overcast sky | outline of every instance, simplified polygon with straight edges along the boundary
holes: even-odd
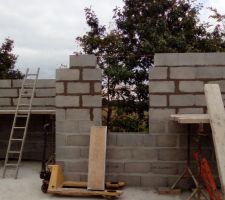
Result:
[[[15,44],[14,52],[18,55],[17,67],[23,71],[28,67],[34,69],[41,67],[40,78],[55,78],[55,69],[61,66],[61,64],[68,65],[69,56],[78,48],[74,39],[89,30],[85,22],[84,8],[91,6],[96,13],[100,21],[99,23],[108,25],[112,20],[113,10],[116,6],[120,7],[124,6],[122,0],[52,0],[4,0],[0,0],[0,44],[8,37],[14,40]],[[199,0],[199,2],[203,2],[204,8],[211,6],[216,8],[223,14],[225,14],[225,4],[224,0]],[[209,13],[205,8],[201,13],[201,18],[206,21]]]

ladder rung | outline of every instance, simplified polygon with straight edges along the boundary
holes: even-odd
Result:
[[[18,164],[8,163],[6,164],[4,165],[6,166],[18,166]]]
[[[11,141],[23,141],[23,139],[13,138],[12,137]]]
[[[31,104],[20,104],[17,106],[29,106]]]
[[[20,118],[28,117],[28,115],[24,114],[17,114],[17,117],[22,117]]]
[[[35,74],[27,74],[27,76],[36,76],[38,74],[33,73]]]
[[[20,151],[8,151],[8,153],[20,153]]]
[[[21,94],[21,97],[31,97],[31,94]]]
[[[12,127],[15,129],[25,129],[27,127]]]

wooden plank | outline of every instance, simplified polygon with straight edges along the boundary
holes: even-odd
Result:
[[[194,124],[205,123],[209,123],[209,115],[207,114],[174,114],[170,116],[172,120],[179,122],[177,123],[186,124]]]
[[[31,110],[31,114],[44,114],[51,115],[55,115],[55,110]],[[15,114],[16,111],[14,110],[0,110],[0,115],[9,114]],[[19,114],[25,114],[29,111],[25,110],[21,110],[20,109]]]
[[[206,102],[210,119],[210,124],[211,126],[214,145],[216,156],[217,164],[221,186],[224,195],[225,189],[225,156],[224,158],[225,152],[225,115],[224,106],[219,86],[218,84],[206,84],[204,87],[205,94],[206,98]]]
[[[90,190],[104,190],[105,188],[105,170],[106,148],[107,128],[106,126],[93,126],[95,127],[91,127],[90,139],[89,154],[88,173],[88,183],[87,188]]]

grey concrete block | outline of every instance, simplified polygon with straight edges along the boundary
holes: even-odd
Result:
[[[151,169],[150,164],[149,162],[125,162],[125,172],[128,173],[149,173]]]
[[[90,55],[86,54],[87,55],[70,55],[69,59],[69,64],[70,68],[79,67],[92,67],[97,65],[97,57],[95,55],[91,55],[90,53]]]
[[[100,108],[94,108],[93,111],[93,120],[96,121],[102,122],[102,109]]]
[[[64,180],[77,181],[81,181],[81,177],[80,173],[69,172],[65,171],[67,172],[64,172]]]
[[[165,131],[165,123],[163,121],[157,120],[153,120],[149,119],[149,133],[164,133]]]
[[[59,121],[56,121],[56,131],[59,132],[66,134],[73,133],[77,130],[78,130],[78,122],[73,120],[63,120]]]
[[[195,79],[196,77],[196,67],[171,67],[170,70],[170,78],[175,79]]]
[[[67,96],[60,95],[56,96],[56,107],[78,107],[80,102],[79,101],[79,96]]]
[[[203,89],[204,85],[203,81],[180,81],[179,84],[179,90],[182,92],[192,92],[190,93],[197,92],[203,92]]]
[[[89,148],[88,147],[84,147],[84,146],[80,148],[80,154],[81,158],[89,158]]]
[[[107,156],[106,154],[107,159],[113,159],[118,160],[131,159],[132,153],[132,152],[130,148],[120,148],[112,147],[108,147],[107,150]]]
[[[151,172],[154,174],[164,174],[171,175],[178,174],[178,168],[176,163],[169,163],[159,162],[155,162],[151,164]]]
[[[56,82],[56,92],[57,94],[64,93],[65,93],[64,83],[65,84],[64,82]]]
[[[18,95],[17,89],[0,89],[0,97],[17,97]]]
[[[158,158],[158,153],[156,149],[148,148],[133,148],[132,151],[132,159],[137,160],[157,160]]]
[[[174,81],[150,81],[149,84],[149,90],[150,94],[153,93],[171,93],[175,92],[175,85]]]
[[[67,137],[66,144],[70,146],[89,146],[89,137],[90,139],[89,135],[68,135]]]
[[[107,145],[116,145],[117,143],[117,134],[111,133],[110,132],[107,136]]]
[[[68,173],[69,172],[87,172],[88,170],[88,161],[84,160],[79,160],[75,161],[71,162],[73,161],[71,161],[66,164],[67,166]]]
[[[219,84],[221,92],[225,92],[225,80],[219,80],[215,81],[209,81],[206,83],[213,84]]]
[[[156,136],[151,134],[145,134],[143,137],[143,145],[149,147],[155,147],[156,145]]]
[[[141,184],[141,177],[138,175],[118,175],[118,180],[121,181],[125,182],[128,184],[126,185],[133,186],[140,186]]]
[[[98,126],[102,123],[98,121],[83,120],[79,120],[78,123],[78,131],[81,132],[90,132],[91,127],[94,126]]]
[[[224,65],[225,61],[225,53],[221,52],[217,52],[215,53],[205,53],[205,63],[203,64],[208,65],[216,65],[214,66],[218,65],[219,66]]]
[[[173,114],[175,114],[175,109],[168,109],[154,108],[150,108],[149,111],[149,119],[152,120],[168,120],[170,119],[170,115]]]
[[[204,95],[195,95],[195,105],[198,106],[206,106],[206,102],[205,97]]]
[[[48,88],[44,89],[36,89],[35,93],[37,97],[55,97],[56,93],[56,92],[55,88]]]
[[[0,106],[7,105],[5,106],[10,106],[11,104],[11,99],[9,98],[0,98]]]
[[[65,112],[66,112],[65,109],[58,109],[57,107],[56,112],[56,121],[66,120],[64,119],[66,119],[65,115],[66,117]]]
[[[178,110],[178,114],[203,114],[204,112],[203,108],[179,108]]]
[[[186,159],[186,155],[187,153],[185,149],[175,148],[177,149],[168,148],[158,149],[159,153],[158,151],[159,160],[164,161],[185,161]]]
[[[156,67],[159,66],[177,66],[179,61],[179,59],[178,61],[179,57],[178,53],[157,53],[156,55],[155,53],[154,60],[154,64]]]
[[[153,107],[163,107],[167,106],[167,96],[165,95],[151,95],[150,98],[150,106]]]
[[[169,105],[172,106],[191,106],[195,105],[195,96],[190,94],[191,95],[170,95],[169,98]]]
[[[38,79],[36,84],[36,88],[55,88],[55,83],[56,83],[55,79]]]
[[[57,160],[60,159],[58,160],[63,159],[75,159],[80,158],[80,148],[78,147],[65,146],[63,147],[56,147],[56,156]]]
[[[64,80],[79,80],[80,78],[80,71],[77,69],[57,69],[56,72],[56,79],[57,81],[61,80],[59,81]]]
[[[90,120],[90,110],[88,109],[67,109],[66,112],[66,119],[71,120]]]
[[[11,80],[0,80],[0,88],[11,88]]]
[[[196,70],[196,78],[200,78],[213,79],[224,78],[225,76],[225,71],[224,67],[221,67],[209,66],[207,67],[197,67]]]
[[[141,177],[141,186],[144,187],[167,187],[168,185],[168,180],[167,176],[153,175],[144,175],[142,176]]]
[[[102,105],[102,96],[100,95],[83,95],[82,98],[83,106],[86,107],[101,107]]]
[[[178,139],[177,135],[157,135],[156,138],[156,145],[159,147],[176,147],[178,144]]]
[[[37,106],[55,106],[55,98],[53,97],[49,97],[51,98],[34,98],[32,104],[32,105]]]
[[[83,72],[83,80],[96,80],[101,81],[102,79],[102,70],[99,68],[95,68],[97,69],[84,69]]]
[[[143,144],[143,138],[142,134],[138,135],[140,134],[127,134],[123,133],[125,134],[117,134],[117,145],[120,146],[142,146]]]
[[[67,92],[68,94],[72,94],[76,93],[81,94],[90,93],[90,83],[76,83],[71,82],[67,83]]]
[[[56,143],[56,147],[58,147],[66,145],[66,135],[64,135],[56,133],[56,140],[55,138]]]
[[[94,92],[97,93],[101,93],[102,88],[102,84],[100,83],[94,83]]]
[[[179,53],[178,56],[178,60],[179,64],[177,65],[182,66],[191,66],[204,65],[205,63],[205,53]]]
[[[164,132],[169,133],[175,134],[173,133],[180,133],[178,134],[182,133],[186,133],[187,131],[187,127],[181,124],[171,120],[169,121],[168,121],[165,123],[166,127],[166,131]]]
[[[167,79],[167,75],[168,67],[152,67],[154,68],[150,68],[149,73],[149,80],[165,79]]]
[[[106,173],[120,173],[124,172],[124,163],[122,162],[108,161],[106,163]]]

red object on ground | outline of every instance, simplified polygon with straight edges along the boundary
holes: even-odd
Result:
[[[210,199],[211,200],[222,200],[222,199],[216,185],[215,180],[212,173],[211,169],[206,158],[202,158],[200,161],[200,154],[199,152],[195,152],[194,155],[195,160],[198,162],[200,171],[200,175],[203,180],[204,183],[209,195]]]

